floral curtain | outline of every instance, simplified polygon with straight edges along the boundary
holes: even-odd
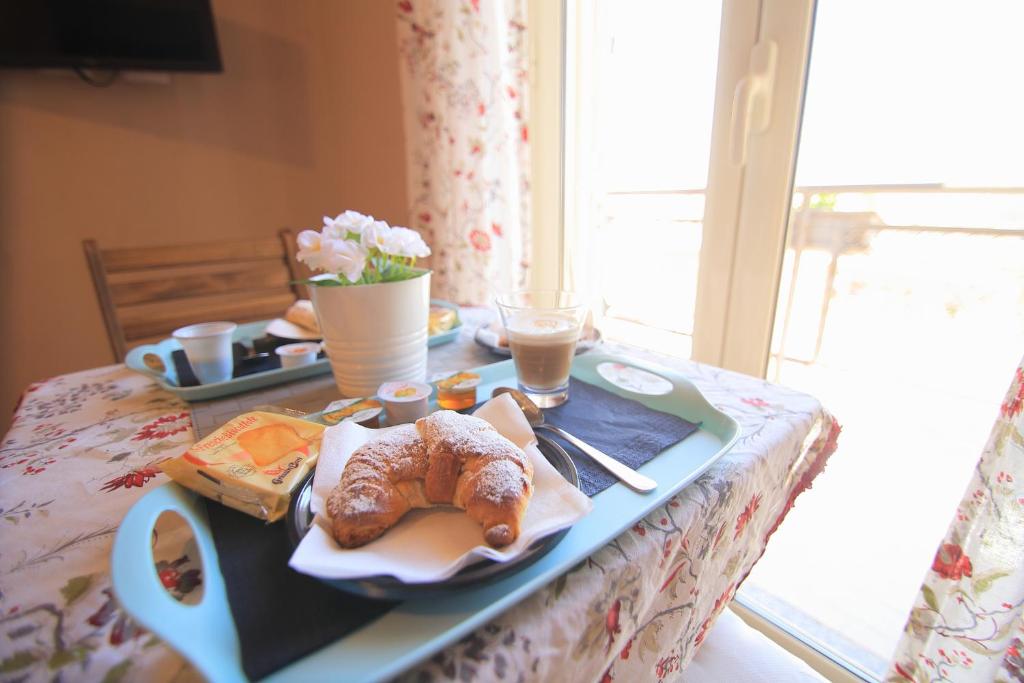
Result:
[[[1024,470],[1024,361],[1018,366],[996,422],[950,528],[941,543],[908,620],[903,637],[895,653],[887,681],[1024,681],[1024,622],[1021,609],[1024,602]]]
[[[410,225],[420,230],[432,249],[433,295],[463,304],[490,304],[496,291],[522,287],[529,263],[529,158],[528,154],[526,0],[401,0],[396,7],[405,117],[408,185],[411,208]]]

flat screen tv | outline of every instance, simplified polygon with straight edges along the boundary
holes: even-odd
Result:
[[[220,72],[222,67],[210,0],[0,0],[0,67],[57,68]]]

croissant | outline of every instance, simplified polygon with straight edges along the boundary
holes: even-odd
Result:
[[[327,509],[335,539],[342,547],[351,548],[363,545],[379,537],[411,509],[447,504],[464,509],[470,518],[481,524],[486,542],[495,548],[507,545],[518,539],[522,520],[533,491],[533,467],[527,455],[484,420],[446,410],[386,431],[354,452],[345,466],[340,482],[327,499]]]

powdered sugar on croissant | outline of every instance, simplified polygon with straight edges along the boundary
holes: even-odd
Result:
[[[328,499],[327,506],[335,538],[342,547],[358,547],[380,536],[412,508],[451,505],[464,509],[471,518],[482,525],[486,542],[495,547],[511,544],[519,535],[522,519],[533,491],[533,468],[526,454],[482,419],[449,411],[439,411],[410,425],[403,425],[384,432],[355,451],[347,463],[340,482]]]

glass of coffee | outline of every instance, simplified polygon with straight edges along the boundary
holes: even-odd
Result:
[[[560,290],[524,290],[498,296],[497,302],[506,332],[516,371],[519,388],[541,408],[550,408],[564,403],[568,398],[570,368],[586,313],[580,297],[576,293]]]

